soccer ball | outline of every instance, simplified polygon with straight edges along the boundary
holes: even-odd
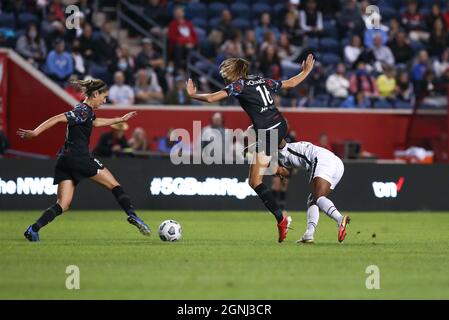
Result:
[[[182,234],[182,230],[181,226],[177,221],[171,220],[166,220],[161,223],[161,224],[158,229],[159,236],[162,241],[177,241],[181,239]]]

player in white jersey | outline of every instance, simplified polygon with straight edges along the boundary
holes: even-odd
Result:
[[[314,235],[319,219],[319,208],[328,216],[336,221],[339,229],[338,234],[338,241],[342,242],[346,235],[346,228],[350,221],[350,217],[341,215],[333,203],[327,197],[337,185],[342,177],[344,172],[344,166],[342,161],[335,154],[328,150],[308,142],[299,142],[281,144],[278,156],[279,166],[277,170],[276,175],[283,177],[289,176],[289,171],[285,168],[303,168],[310,172],[310,179],[311,193],[308,198],[307,203],[307,227],[306,231],[298,243],[314,243]]]

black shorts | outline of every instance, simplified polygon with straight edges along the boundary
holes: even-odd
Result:
[[[269,156],[274,152],[277,152],[278,147],[281,142],[287,135],[287,123],[285,119],[281,117],[280,121],[275,123],[271,126],[266,129],[262,129],[256,130],[256,137],[257,143],[256,148],[256,152],[265,152],[265,154]],[[272,146],[272,142],[276,144]]]
[[[99,161],[97,159],[90,156],[79,157],[67,156],[60,156],[57,160],[54,175],[54,184],[58,184],[64,180],[70,180],[74,181],[75,185],[85,178],[89,178],[95,176],[98,172],[98,170],[104,169],[104,165]]]

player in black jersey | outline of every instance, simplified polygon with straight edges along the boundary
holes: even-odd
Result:
[[[277,137],[277,148],[287,134],[287,125],[285,119],[275,105],[271,94],[276,93],[282,88],[287,89],[295,87],[305,79],[312,70],[315,61],[313,55],[308,55],[307,59],[302,64],[302,72],[287,80],[280,81],[247,74],[249,70],[249,62],[240,58],[231,58],[222,62],[220,66],[220,73],[227,85],[224,89],[213,93],[197,94],[193,82],[190,78],[187,83],[187,92],[192,98],[209,103],[213,103],[232,96],[238,100],[241,106],[251,119],[256,135],[257,142],[255,160],[250,166],[249,183],[261,199],[266,207],[275,217],[278,223],[279,243],[286,238],[291,218],[282,212],[275,200],[272,192],[263,182],[263,177],[270,163],[272,147],[270,145],[271,136]]]
[[[128,216],[127,221],[137,227],[142,234],[150,236],[151,230],[136,214],[128,196],[109,170],[105,168],[101,162],[91,156],[89,149],[89,141],[93,127],[107,126],[118,123],[124,122],[135,116],[136,112],[127,113],[122,117],[109,119],[96,117],[94,110],[100,107],[105,102],[108,95],[108,86],[101,80],[95,79],[91,80],[76,81],[72,83],[83,90],[86,97],[84,101],[74,106],[72,110],[55,116],[47,120],[33,130],[19,129],[17,133],[22,139],[30,139],[38,137],[41,133],[59,123],[67,123],[67,128],[65,142],[58,154],[53,183],[58,185],[57,194],[57,202],[46,210],[36,222],[28,227],[24,234],[29,241],[39,241],[39,230],[64,212],[68,210],[72,200],[76,186],[83,178],[89,178],[110,190],[122,208]]]

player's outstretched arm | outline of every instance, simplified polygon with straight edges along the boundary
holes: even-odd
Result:
[[[33,130],[28,130],[19,128],[17,132],[17,135],[21,137],[23,139],[30,139],[34,138],[38,136],[43,132],[60,122],[67,123],[68,121],[64,113],[60,114],[52,117],[41,124],[36,128]]]
[[[213,93],[196,94],[197,90],[197,89],[195,85],[193,83],[192,79],[189,78],[189,79],[186,84],[186,88],[187,92],[192,99],[194,99],[205,102],[212,103],[222,100],[228,97],[228,95],[226,91],[225,90],[221,90],[217,92]]]
[[[119,123],[124,122],[136,116],[137,114],[137,112],[135,111],[131,111],[133,112],[130,112],[121,117],[113,118],[98,118],[93,121],[93,126],[96,127],[108,126]]]
[[[312,70],[315,62],[315,60],[312,54],[309,54],[306,59],[302,64],[302,71],[297,75],[287,80],[282,81],[282,88],[287,89],[296,87],[298,85],[305,80]]]

